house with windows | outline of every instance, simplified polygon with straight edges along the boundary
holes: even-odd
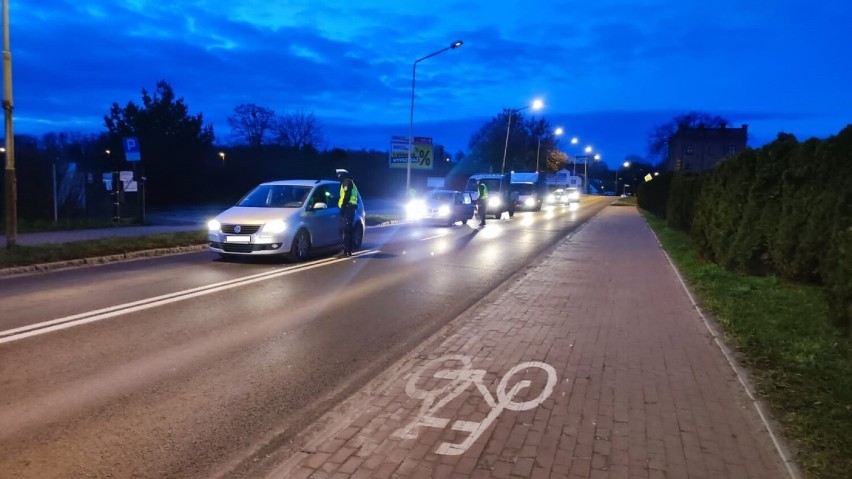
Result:
[[[738,128],[730,128],[723,123],[721,127],[709,128],[702,125],[695,127],[680,126],[677,131],[669,140],[667,170],[675,172],[689,172],[700,173],[713,167],[725,158],[733,156],[744,150],[747,146],[747,123]]]

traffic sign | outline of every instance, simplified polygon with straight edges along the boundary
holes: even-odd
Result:
[[[429,170],[433,169],[433,151],[432,138],[428,137],[414,137],[411,147],[411,159],[410,168],[413,169]],[[389,168],[408,168],[409,143],[409,138],[402,136],[393,136],[391,140],[391,145],[389,163]]]
[[[137,162],[141,160],[141,154],[139,142],[136,137],[124,137],[123,140],[124,149],[126,161],[131,162]]]

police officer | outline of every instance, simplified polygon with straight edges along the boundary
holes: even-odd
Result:
[[[354,219],[357,208],[358,196],[358,190],[349,174],[347,170],[337,170],[338,177],[341,181],[340,192],[338,203],[341,212],[341,216],[343,233],[343,248],[338,257],[347,257],[352,256],[354,227]]]
[[[479,226],[485,226],[486,222],[486,216],[488,197],[488,189],[484,182],[482,182],[480,178],[476,180],[477,188],[477,209],[479,213],[480,219]]]

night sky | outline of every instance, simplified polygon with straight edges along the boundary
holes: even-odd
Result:
[[[779,132],[793,133],[801,140],[835,134],[852,121],[852,63],[848,58],[852,37],[852,3],[847,0],[796,1],[782,0],[660,1],[473,1],[433,0],[426,2],[359,0],[331,1],[301,0],[179,1],[9,0],[16,134],[71,131],[86,133],[104,132],[103,119],[112,103],[141,102],[141,88],[153,93],[157,80],[167,80],[191,110],[214,127],[217,145],[234,142],[226,121],[238,104],[253,103],[282,113],[312,112],[324,126],[325,147],[387,149],[392,135],[408,136],[413,61],[462,39],[464,45],[418,63],[413,134],[432,137],[451,151],[467,151],[470,135],[505,108],[520,108],[540,97],[546,106],[536,114],[590,145],[612,166],[630,154],[646,155],[648,132],[655,126],[694,109],[725,117],[734,128],[748,123],[753,148],[773,140]],[[559,146],[568,154],[576,153],[564,139]]]

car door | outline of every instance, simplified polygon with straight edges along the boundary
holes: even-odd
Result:
[[[458,209],[458,213],[456,217],[461,220],[466,220],[472,218],[474,213],[474,207],[472,198],[469,192],[457,192],[456,195],[458,199],[456,207]]]
[[[312,244],[319,247],[339,244],[341,240],[340,221],[340,209],[338,205],[339,185],[329,184],[324,184],[316,187],[306,208],[305,219],[312,237]]]

